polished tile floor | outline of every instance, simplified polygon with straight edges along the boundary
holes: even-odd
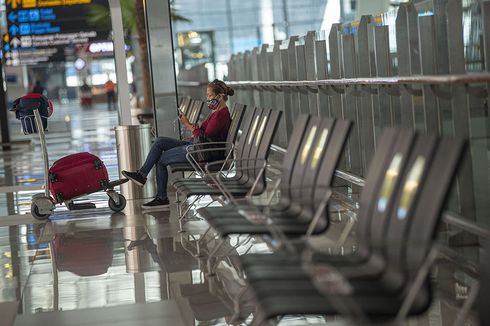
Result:
[[[183,226],[185,232],[181,232],[175,205],[168,211],[145,213],[139,209],[142,200],[129,200],[127,208],[121,213],[112,213],[107,207],[107,196],[101,192],[86,197],[98,208],[84,211],[69,211],[60,206],[49,222],[41,224],[29,215],[31,195],[42,191],[43,174],[39,140],[35,136],[25,136],[19,133],[19,124],[12,119],[12,133],[16,142],[12,150],[0,152],[0,317],[0,325],[23,325],[235,325],[251,323],[255,309],[253,297],[246,291],[246,284],[235,256],[248,252],[269,252],[271,248],[264,239],[245,239],[233,237],[218,251],[214,274],[209,276],[206,261],[199,253],[210,251],[217,244],[212,238],[198,251],[197,243],[207,228],[205,221],[192,219]],[[50,161],[74,152],[89,151],[101,157],[107,166],[111,179],[117,179],[118,173],[114,133],[111,129],[118,123],[116,111],[107,111],[103,105],[84,110],[75,104],[57,104],[49,125],[48,142]],[[442,263],[437,266],[434,275],[441,287],[429,312],[418,318],[409,320],[408,325],[451,325],[465,296],[466,283],[472,282],[469,277]],[[280,325],[335,325],[343,321],[333,318],[325,320],[322,316],[289,316],[280,321]],[[344,214],[333,206],[333,210],[341,217],[328,235],[315,239],[314,245],[326,248],[338,238],[346,219]],[[347,240],[341,250],[352,248],[351,238]],[[477,325],[472,315],[465,325]]]

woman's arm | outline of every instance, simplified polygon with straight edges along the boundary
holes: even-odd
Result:
[[[214,114],[202,124],[200,128],[195,128],[193,132],[193,138],[203,134],[208,138],[215,139],[219,137],[222,133],[224,128],[226,128],[229,123],[230,117],[229,119],[229,113],[223,111],[220,112],[216,112],[219,114]]]
[[[191,124],[186,116],[182,114],[183,115],[179,115],[179,119],[182,124],[189,130],[193,132],[196,128],[198,126]]]

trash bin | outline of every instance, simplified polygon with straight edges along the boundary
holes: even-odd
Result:
[[[119,171],[125,170],[130,171],[135,171],[142,166],[151,147],[151,125],[131,125],[129,126],[119,126],[115,128],[118,161],[119,165]],[[128,182],[122,185],[121,186],[121,193],[128,199],[143,199],[154,198],[155,194],[155,184],[153,181],[154,174],[153,169],[148,176],[148,181],[143,188],[132,182]]]

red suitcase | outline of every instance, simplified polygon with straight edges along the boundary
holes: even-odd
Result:
[[[107,188],[109,181],[107,170],[103,162],[96,156],[86,152],[82,152],[64,157],[56,161],[49,170],[48,180],[50,193],[57,203],[61,203],[70,199],[101,190]]]

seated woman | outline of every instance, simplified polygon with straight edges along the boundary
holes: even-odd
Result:
[[[157,166],[156,174],[157,182],[157,195],[155,199],[141,206],[145,209],[160,209],[169,207],[169,201],[167,195],[167,190],[168,176],[167,165],[174,163],[178,163],[187,162],[186,153],[186,147],[193,142],[164,137],[158,137],[152,146],[144,164],[137,172],[122,171],[122,174],[129,179],[142,186],[146,183],[147,177],[153,166]],[[225,141],[226,139],[231,122],[230,114],[226,102],[229,96],[233,96],[234,90],[226,85],[223,81],[215,80],[207,86],[207,105],[212,112],[200,126],[190,124],[187,117],[179,113],[179,119],[186,128],[192,131],[192,138],[204,136],[214,141]]]

